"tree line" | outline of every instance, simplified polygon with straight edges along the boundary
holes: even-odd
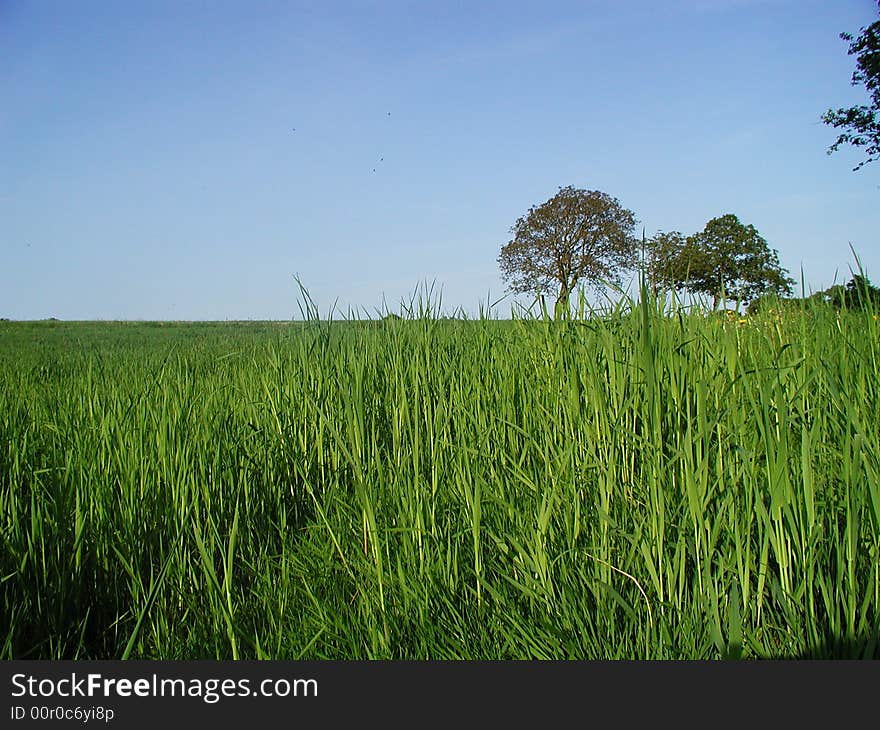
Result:
[[[568,311],[570,294],[579,286],[601,287],[620,284],[625,274],[639,270],[655,297],[670,292],[711,298],[713,310],[730,302],[746,305],[753,312],[761,301],[791,298],[794,282],[779,260],[778,254],[752,224],[743,223],[733,212],[710,219],[702,230],[688,236],[678,231],[659,232],[649,239],[636,236],[636,215],[607,193],[566,186],[544,203],[534,206],[511,227],[512,239],[501,249],[498,262],[511,291],[541,295],[556,291],[555,317],[564,317]],[[846,286],[817,293],[811,298],[853,308],[880,301],[880,292],[860,273]]]
[[[744,225],[735,214],[728,213],[710,220],[702,231],[686,236],[679,231],[661,232],[649,239],[636,237],[636,216],[615,198],[601,191],[578,189],[568,185],[541,205],[534,206],[511,228],[512,238],[502,249],[498,259],[504,277],[513,292],[543,294],[556,290],[556,317],[563,316],[568,308],[570,294],[579,284],[599,288],[605,285],[619,285],[625,274],[641,268],[654,295],[669,291],[712,297],[714,308],[730,300],[747,303],[770,292],[779,296],[790,295],[793,281],[779,264],[778,255],[752,225]]]

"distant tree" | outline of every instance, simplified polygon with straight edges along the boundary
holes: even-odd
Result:
[[[880,288],[873,286],[867,277],[861,274],[855,274],[845,288],[842,298],[847,308],[852,309],[872,309],[876,311],[880,311]]]
[[[688,249],[689,239],[679,231],[659,232],[648,240],[645,255],[645,270],[647,281],[655,297],[662,291],[680,291],[684,289],[692,267],[698,255],[697,251]]]
[[[853,86],[863,85],[870,96],[870,105],[857,105],[849,108],[829,109],[822,117],[822,121],[826,124],[842,130],[834,144],[829,147],[828,154],[835,152],[844,144],[849,144],[855,147],[864,147],[868,158],[857,165],[854,171],[868,163],[880,159],[880,20],[862,29],[859,35],[855,40],[850,33],[841,33],[839,37],[850,43],[848,55],[856,55],[856,68],[850,81]]]
[[[526,293],[545,293],[558,288],[555,312],[557,319],[568,311],[569,296],[580,282],[597,287],[606,282],[619,283],[621,272],[634,266],[636,258],[635,216],[616,199],[600,191],[586,191],[569,186],[561,188],[555,196],[538,206],[534,206],[511,227],[512,238],[501,250],[498,260],[502,273],[511,291]]]
[[[818,291],[806,297],[806,301],[812,303],[830,304],[839,308],[845,305],[846,289],[844,285],[838,284],[832,286],[825,290]]]
[[[738,300],[746,304],[764,294],[786,295],[791,293],[793,281],[779,264],[778,255],[752,225],[743,225],[734,214],[727,214],[710,220],[702,231],[686,238],[679,233],[659,234],[652,238],[648,260],[648,271],[654,282],[655,290],[670,289],[713,297],[713,310],[728,300]]]
[[[846,285],[840,284],[833,285],[827,289],[818,291],[801,300],[792,300],[814,305],[829,305],[839,309],[843,308],[850,309],[870,309],[880,313],[880,288],[874,286],[864,274],[854,274],[852,278]]]

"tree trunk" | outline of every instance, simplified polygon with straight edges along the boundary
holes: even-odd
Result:
[[[567,288],[563,287],[560,292],[555,305],[554,316],[556,320],[567,318],[569,314],[569,299],[570,293]]]

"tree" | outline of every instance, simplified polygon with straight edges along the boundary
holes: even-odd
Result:
[[[848,309],[869,309],[875,311],[880,311],[880,288],[872,285],[868,278],[862,274],[855,274],[846,286],[843,299]]]
[[[636,216],[616,199],[600,191],[587,191],[567,186],[541,205],[530,208],[526,215],[519,218],[511,229],[512,239],[501,249],[498,262],[511,291],[525,293],[545,293],[558,286],[555,314],[557,318],[567,313],[570,294],[581,281],[597,288],[606,282],[619,283],[621,272],[635,265],[637,241],[634,234]]]
[[[647,243],[645,266],[646,278],[655,297],[663,290],[682,291],[689,277],[691,263],[696,257],[696,251],[685,251],[689,239],[679,231],[657,232]]]
[[[652,238],[647,268],[656,289],[665,288],[712,296],[714,309],[729,299],[747,303],[764,294],[789,295],[794,282],[780,265],[777,252],[770,247],[754,226],[742,224],[736,215],[726,214],[709,221],[703,231],[683,239],[680,233],[660,234]]]
[[[828,154],[835,152],[844,144],[849,144],[855,147],[864,147],[868,158],[857,165],[854,171],[868,163],[880,159],[880,20],[869,26],[861,28],[860,35],[855,40],[850,33],[841,33],[840,37],[850,43],[848,55],[856,55],[856,68],[850,81],[854,87],[863,84],[871,99],[870,105],[858,105],[846,109],[828,110],[822,117],[823,123],[845,131],[840,133],[835,143],[829,147]]]
[[[862,310],[868,310],[872,312],[880,312],[880,288],[872,284],[868,278],[863,273],[853,274],[851,279],[846,285],[840,284],[833,285],[827,289],[818,291],[800,300],[788,300],[795,302],[801,302],[813,306],[832,306],[837,309]]]

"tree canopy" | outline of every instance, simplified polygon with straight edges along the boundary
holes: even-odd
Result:
[[[846,285],[836,284],[826,290],[817,292],[810,297],[812,300],[831,304],[837,308],[858,309],[869,309],[880,312],[880,289],[872,284],[867,276],[862,273],[853,275],[850,281]]]
[[[655,292],[664,289],[689,292],[713,297],[713,308],[729,299],[747,303],[758,297],[769,293],[781,295],[790,294],[794,282],[780,265],[777,252],[771,248],[753,225],[743,225],[735,214],[726,214],[710,220],[702,231],[687,237],[678,232],[660,233],[653,237],[648,248],[647,273]]]
[[[859,310],[867,310],[872,313],[880,313],[880,288],[872,284],[866,275],[859,273],[853,275],[850,281],[846,284],[835,284],[827,289],[815,292],[801,299],[793,298],[781,298],[777,296],[768,294],[753,301],[748,308],[748,313],[753,314],[769,307],[799,305],[818,306],[832,306],[838,309]]]
[[[847,307],[853,309],[870,309],[874,311],[880,311],[880,288],[872,285],[869,279],[862,274],[855,274],[847,285],[844,294],[844,301]]]
[[[635,214],[622,206],[618,200],[603,192],[593,190],[589,191],[567,186],[541,205],[534,206],[511,227],[512,238],[501,250],[498,260],[503,275],[511,291],[525,293],[545,293],[558,288],[555,312],[557,318],[567,311],[569,296],[580,282],[595,287],[620,281],[621,273],[636,264]]]
[[[646,250],[646,268],[650,285],[655,296],[663,290],[671,290],[680,291],[684,289],[690,273],[691,261],[695,259],[696,251],[685,249],[689,242],[683,233],[677,231],[659,232],[650,240]]]
[[[841,145],[847,144],[857,147],[863,147],[868,157],[856,166],[855,171],[870,162],[880,159],[880,19],[869,26],[861,28],[859,36],[855,39],[850,33],[841,33],[840,37],[850,43],[848,55],[856,55],[856,69],[853,73],[851,80],[853,86],[863,85],[870,98],[870,105],[858,105],[847,108],[829,109],[822,117],[822,121],[826,124],[842,130],[837,139],[828,149],[829,154],[838,150]]]

